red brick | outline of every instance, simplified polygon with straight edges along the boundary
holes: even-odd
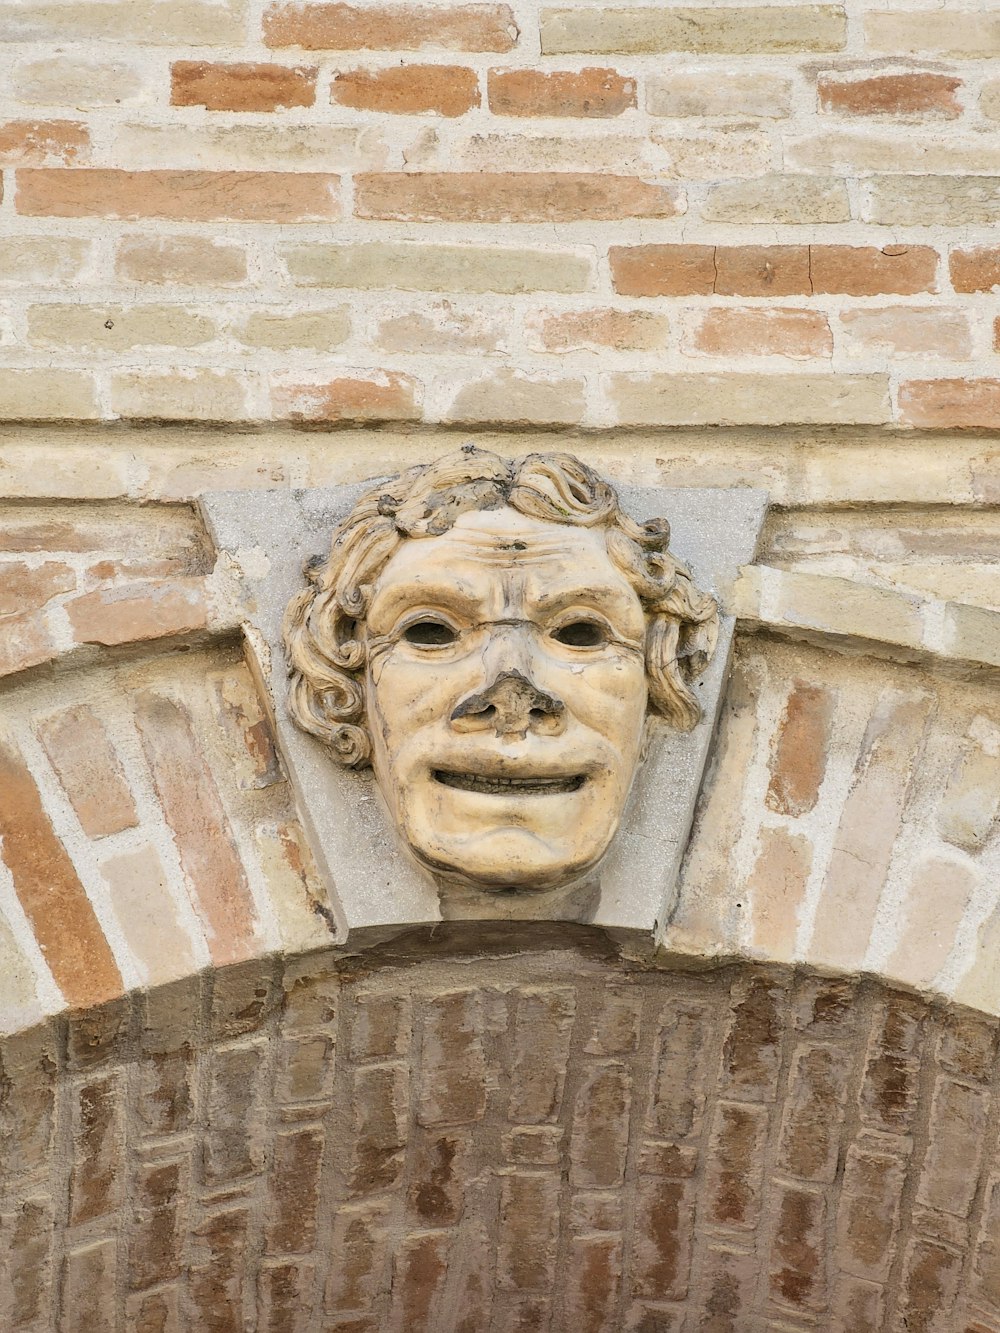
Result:
[[[77,642],[116,645],[196,632],[207,627],[208,609],[205,585],[201,578],[169,580],[152,580],[142,583],[118,585],[101,589],[72,599],[65,606]]]
[[[1000,1036],[994,1023],[960,1011],[944,1015],[937,1050],[937,1058],[942,1068],[953,1074],[982,1083],[990,1081],[996,1065],[998,1042]]]
[[[259,1333],[297,1333],[301,1320],[314,1314],[312,1295],[315,1284],[315,1264],[284,1262],[271,1262],[261,1266],[258,1282],[258,1293],[260,1317]]]
[[[61,1303],[64,1310],[72,1312],[72,1322],[75,1333],[100,1333],[115,1326],[117,1299],[117,1241],[113,1238],[88,1243],[70,1249],[65,1256],[61,1284]]]
[[[716,278],[714,246],[698,245],[649,244],[638,246],[613,246],[608,250],[614,291],[627,296],[657,296],[708,295],[713,292]]]
[[[318,50],[416,50],[426,46],[465,51],[511,51],[519,33],[511,10],[507,4],[475,4],[451,6],[391,5],[364,7],[341,3],[311,3],[300,5],[274,4],[264,13],[264,41],[268,47],[295,46]]]
[[[779,1189],[778,1215],[771,1253],[770,1287],[773,1295],[798,1310],[818,1310],[824,1306],[826,1249],[824,1231],[825,1223],[825,1201],[823,1195],[792,1187]]]
[[[982,379],[946,378],[941,379],[905,381],[900,387],[899,396],[900,421],[905,425],[933,429],[980,429],[995,430],[1000,424],[1000,378]]]
[[[619,1237],[586,1237],[575,1237],[570,1243],[566,1277],[566,1327],[581,1333],[603,1333],[613,1327],[621,1283],[622,1242]]]
[[[608,1055],[627,1054],[634,1051],[638,1045],[641,1016],[642,996],[640,992],[624,990],[620,991],[609,988],[600,996],[598,1012],[593,1016],[591,1034],[584,1047],[585,1054]]]
[[[513,1121],[531,1124],[557,1119],[561,1106],[575,1006],[575,995],[571,988],[520,989],[514,993],[513,1058],[510,1079],[509,1117]]]
[[[432,1329],[443,1327],[438,1309],[448,1271],[448,1236],[439,1232],[421,1234],[406,1238],[394,1259],[389,1320],[387,1327],[394,1333],[408,1333],[415,1329]]]
[[[411,1009],[408,997],[391,993],[362,992],[354,995],[354,1017],[352,1031],[351,1055],[354,1060],[383,1060],[406,1054],[411,1036]]]
[[[743,1333],[746,1310],[750,1308],[758,1272],[756,1256],[745,1252],[713,1247],[707,1251],[703,1272],[704,1294],[702,1298],[704,1311],[699,1327],[700,1333]]]
[[[103,722],[88,705],[84,704],[55,714],[37,725],[38,735],[55,770],[85,833],[90,837],[101,837],[138,825],[138,816],[117,755],[114,751]]]
[[[124,1120],[124,1084],[120,1075],[111,1075],[103,1079],[88,1082],[77,1089],[72,1100],[72,1135],[74,1151],[69,1190],[71,1223],[75,1225],[113,1213],[123,1200],[125,1187]]]
[[[715,1108],[705,1174],[705,1193],[711,1223],[729,1228],[754,1229],[759,1218],[763,1173],[763,1157],[769,1128],[769,1114],[765,1107],[720,1101]]]
[[[179,851],[182,868],[191,887],[196,906],[205,925],[210,953],[216,964],[237,962],[254,954],[259,944],[255,906],[215,784],[207,767],[189,715],[174,700],[145,691],[136,698],[136,717],[146,757],[152,771],[154,784]]]
[[[10,1312],[16,1329],[42,1326],[39,1321],[40,1317],[50,1324],[49,1316],[52,1284],[51,1275],[51,1255],[54,1233],[51,1201],[43,1197],[31,1197],[19,1202],[10,1229],[5,1236],[5,1245],[9,1246],[9,1261]]]
[[[189,1188],[188,1165],[186,1159],[162,1160],[152,1159],[138,1164],[132,1177],[130,1188],[135,1207],[135,1228],[128,1248],[129,1284],[133,1289],[153,1286],[179,1276],[182,1270],[184,1243],[185,1200]]]
[[[59,561],[46,560],[42,565],[33,567],[22,561],[12,561],[0,563],[0,618],[39,608],[59,593],[72,590],[76,585],[76,574],[70,567]]]
[[[577,172],[434,172],[361,174],[355,177],[355,211],[358,217],[399,221],[499,223],[508,222],[565,222],[614,220],[631,217],[672,217],[678,212],[676,191],[671,186],[650,184],[631,176]]]
[[[275,1088],[275,1100],[281,1104],[293,1104],[328,1099],[332,1092],[335,1044],[331,1036],[323,1033],[314,1033],[293,1038],[287,1037],[282,1041],[278,1054]]]
[[[918,1239],[910,1247],[906,1257],[900,1303],[902,1326],[910,1333],[954,1333],[953,1315],[962,1265],[962,1255],[929,1241]]]
[[[204,1137],[203,1172],[206,1182],[214,1188],[258,1171],[263,1158],[260,1118],[260,1104],[264,1075],[262,1047],[259,1043],[214,1050],[207,1062],[206,1092],[208,1128]]]
[[[954,93],[961,87],[961,80],[947,75],[922,73],[883,73],[858,79],[830,74],[820,75],[817,85],[821,110],[856,116],[931,116],[952,119],[962,114]]]
[[[540,1289],[545,1292],[551,1289],[555,1265],[559,1218],[558,1202],[560,1181],[556,1175],[516,1172],[502,1179],[500,1217],[497,1242],[497,1285],[501,1288],[521,1290]]]
[[[814,293],[832,293],[860,296],[887,294],[907,295],[935,291],[938,254],[932,247],[915,245],[895,245],[883,247],[810,246],[810,266],[811,288]]]
[[[801,816],[814,808],[825,772],[828,748],[834,711],[834,699],[830,692],[819,686],[798,681],[793,684],[773,746],[770,761],[770,781],[765,800],[767,807],[780,814]]]
[[[336,1212],[330,1253],[329,1274],[325,1297],[326,1311],[370,1309],[383,1285],[383,1276],[388,1257],[388,1234],[384,1225],[384,1212],[382,1207],[371,1208],[343,1207]]]
[[[655,1079],[647,1123],[651,1133],[667,1139],[688,1137],[697,1131],[704,1108],[704,1085],[712,1060],[718,1057],[712,1013],[709,1009],[694,1005],[679,1005],[665,1009],[658,1045]]]
[[[870,1283],[846,1274],[840,1274],[835,1281],[831,1305],[831,1333],[877,1333],[882,1327],[882,1288],[876,1284]]]
[[[464,1123],[482,1119],[486,1106],[486,1063],[482,1040],[483,1020],[481,995],[476,990],[461,990],[437,996],[427,1004],[424,1020],[418,1095],[417,1121],[426,1126]]]
[[[784,1025],[783,993],[779,986],[762,977],[755,977],[734,984],[730,1022],[723,1049],[723,1067],[721,1083],[731,1097],[742,1100],[772,1100],[775,1094],[781,1061],[781,1042]]]
[[[827,317],[816,311],[776,308],[713,309],[707,312],[695,326],[691,343],[692,350],[714,356],[754,356],[771,355],[795,358],[829,357],[832,352],[832,338]]]
[[[430,1227],[456,1224],[462,1216],[466,1191],[475,1173],[470,1130],[462,1128],[439,1131],[426,1131],[419,1129],[410,1134],[407,1151],[410,1164],[407,1197],[408,1207],[417,1225]]]
[[[284,222],[328,221],[339,217],[339,177],[321,173],[170,170],[128,171],[111,169],[39,170],[18,171],[15,207],[20,215],[63,217],[161,218],[188,221],[217,221]]]
[[[902,1189],[906,1175],[908,1143],[881,1135],[861,1136],[847,1151],[843,1185],[837,1221],[837,1244],[838,1262],[846,1272],[871,1281],[884,1281],[889,1273],[898,1221]]]
[[[307,422],[418,420],[420,415],[417,399],[419,385],[410,376],[393,372],[372,371],[349,377],[339,377],[320,384],[275,385],[271,393],[272,413],[276,419]]]
[[[316,66],[288,66],[264,63],[241,63],[221,64],[204,61],[174,61],[171,66],[171,104],[178,106],[202,106],[211,111],[265,112],[292,107],[313,106],[318,70]]]
[[[537,69],[491,69],[488,76],[488,95],[490,110],[496,115],[607,118],[616,116],[636,106],[636,79],[623,76],[613,69],[589,67],[578,71],[548,71]]]
[[[352,1111],[355,1134],[349,1186],[353,1195],[359,1197],[395,1185],[403,1172],[408,1114],[408,1084],[406,1067],[394,1065],[365,1067],[354,1074]]]
[[[478,77],[474,70],[459,66],[409,64],[396,68],[345,71],[336,75],[331,86],[331,101],[360,110],[397,114],[435,112],[446,117],[458,117],[480,104]]]
[[[574,1186],[582,1188],[609,1188],[623,1182],[628,1144],[629,1116],[631,1101],[631,1082],[627,1068],[621,1064],[598,1064],[587,1069],[576,1098],[570,1147],[570,1181]]]
[[[5,616],[3,620],[3,633],[0,637],[0,676],[12,675],[47,661],[56,656],[59,650],[44,614],[39,612],[30,612],[25,614]]]
[[[985,1139],[989,1098],[985,1091],[971,1088],[952,1079],[940,1078],[936,1083],[931,1107],[930,1136],[917,1190],[917,1203],[961,1217],[967,1217],[977,1190]]]
[[[716,279],[713,291],[719,295],[760,296],[773,297],[810,294],[812,289],[810,274],[810,246],[763,246],[719,247],[715,252]]]
[[[316,1222],[324,1147],[324,1132],[317,1127],[279,1132],[274,1138],[270,1176],[270,1202],[266,1235],[266,1251],[270,1254],[295,1253],[310,1250],[316,1242]]]
[[[852,1061],[851,1052],[831,1046],[812,1045],[799,1047],[793,1054],[779,1148],[778,1168],[789,1175],[816,1182],[832,1183],[836,1177],[841,1133]]]
[[[194,1231],[195,1251],[203,1261],[191,1265],[188,1277],[189,1296],[193,1311],[192,1327],[208,1333],[242,1333],[243,1323],[242,1314],[243,1290],[247,1269],[246,1263],[249,1216],[248,1209],[241,1207],[232,1207],[207,1216]]]
[[[987,1183],[984,1211],[974,1254],[973,1271],[975,1275],[974,1287],[978,1298],[1000,1313],[1000,1177],[995,1176]]]
[[[951,251],[949,259],[949,269],[952,283],[956,292],[963,293],[991,292],[1000,285],[1000,247],[981,247],[968,250],[956,249]]]
[[[0,124],[0,164],[9,166],[42,167],[59,164],[70,165],[86,159],[90,146],[90,135],[86,125],[75,121],[54,120],[50,121],[16,121]]]
[[[692,1182],[641,1177],[636,1186],[636,1214],[632,1260],[632,1289],[635,1294],[661,1300],[682,1300],[687,1293],[692,1238],[691,1225],[694,1192]]]
[[[55,981],[69,1005],[83,1007],[99,1004],[122,993],[122,980],[109,945],[71,859],[53,829],[32,778],[20,755],[0,738],[0,834],[3,840],[1,854],[13,878],[15,890]]]

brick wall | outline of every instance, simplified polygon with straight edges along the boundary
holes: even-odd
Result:
[[[997,1024],[868,983],[822,979],[781,968],[723,968],[696,976],[628,965],[589,929],[566,930],[558,951],[535,939],[465,941],[449,927],[430,937],[423,931],[360,967],[315,954],[280,967],[261,962],[223,968],[205,985],[193,979],[47,1026],[1,1045],[0,1114],[6,1132],[0,1182],[0,1321],[13,1333],[39,1330],[246,1333],[749,1333],[995,1332],[1000,1326],[1000,1152],[997,1117]]]
[[[989,0],[950,12],[916,0],[906,10],[875,0],[842,4],[557,6],[530,3],[341,4],[326,0],[90,0],[76,5],[20,0],[0,24],[0,222],[6,238],[0,261],[0,417],[17,419],[485,423],[606,426],[811,423],[992,428],[1000,417],[993,286],[1000,274],[994,225],[1000,201],[1000,23]]]

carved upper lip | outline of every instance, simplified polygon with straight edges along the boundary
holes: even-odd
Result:
[[[579,790],[586,780],[586,775],[581,773],[553,775],[527,774],[485,774],[453,769],[436,769],[432,770],[434,780],[450,787],[482,794],[504,796],[561,794]]]

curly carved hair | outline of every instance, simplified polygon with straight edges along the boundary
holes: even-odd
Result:
[[[568,525],[604,529],[608,556],[635,590],[647,615],[645,658],[650,710],[678,729],[691,729],[702,713],[688,682],[704,670],[716,644],[719,614],[713,596],[697,591],[685,566],[668,552],[669,524],[662,518],[638,524],[623,511],[614,488],[576,457],[565,453],[531,454],[511,461],[469,445],[430,464],[417,466],[367,492],[334,530],[329,558],[310,561],[305,570],[309,586],[290,600],[283,627],[290,672],[289,713],[300,727],[323,740],[343,764],[361,768],[370,762],[371,742],[366,723],[364,622],[372,588],[384,566],[404,541],[445,534],[462,513],[508,507],[533,518]]]

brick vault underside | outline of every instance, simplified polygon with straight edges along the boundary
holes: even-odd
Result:
[[[0,1300],[5,1329],[215,1331],[507,1333],[514,1330],[684,1330],[995,1330],[1000,1328],[1000,1198],[996,1084],[998,1021],[921,1000],[870,981],[845,981],[749,964],[693,972],[628,961],[603,933],[586,927],[483,927],[422,930],[352,957],[327,953],[224,969],[22,1033],[2,1047],[3,1270]]]

